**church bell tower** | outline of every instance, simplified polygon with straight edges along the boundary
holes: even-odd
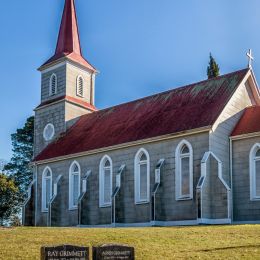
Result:
[[[94,103],[95,83],[96,69],[83,57],[81,49],[76,13],[74,0],[65,0],[65,4],[57,44],[55,54],[39,68],[41,75],[41,103],[35,110],[35,127],[34,156],[37,156],[48,144],[56,139],[63,133],[82,115],[96,111]]]

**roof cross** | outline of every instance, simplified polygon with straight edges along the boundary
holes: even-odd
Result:
[[[248,61],[248,68],[250,68],[251,70],[252,66],[252,62],[254,59],[252,52],[252,49],[249,49],[249,52],[247,53]]]

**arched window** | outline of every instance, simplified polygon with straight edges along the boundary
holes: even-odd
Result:
[[[141,148],[137,153],[135,157],[135,203],[138,204],[142,203],[146,203],[150,201],[150,160],[148,152],[145,149]]]
[[[49,203],[52,197],[52,172],[50,168],[48,167],[46,167],[43,172],[42,177],[42,211],[44,212],[48,211],[48,209]]]
[[[191,145],[188,141],[184,140],[179,143],[179,144],[176,149],[175,160],[175,184],[176,196],[176,200],[181,200],[192,199],[193,197],[193,150]]]
[[[78,76],[77,79],[77,83],[76,92],[78,96],[83,97],[84,95],[84,80],[82,76]]]
[[[100,207],[106,207],[111,206],[111,202],[112,202],[111,198],[112,194],[112,161],[110,157],[106,155],[106,156],[103,157],[100,163],[99,176],[99,201]]]
[[[74,161],[71,165],[70,167],[69,174],[69,209],[76,209],[78,206],[78,201],[80,194],[80,183],[81,173],[80,166],[78,162]]]
[[[250,199],[253,200],[260,200],[260,144],[255,144],[252,148],[250,152]]]
[[[57,78],[56,74],[52,74],[51,78],[50,76],[49,91],[49,95],[52,96],[56,94],[57,94]]]

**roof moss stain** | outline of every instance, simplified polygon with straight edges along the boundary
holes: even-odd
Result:
[[[87,115],[83,115],[63,136],[43,150],[35,159],[37,161],[93,150],[135,141],[180,132],[212,125],[218,117],[228,101],[247,73],[249,69],[245,69],[213,79],[187,86],[175,89],[155,95],[92,113]]]

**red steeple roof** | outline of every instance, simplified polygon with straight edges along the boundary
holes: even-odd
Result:
[[[64,57],[66,57],[71,60],[80,64],[85,67],[94,72],[96,71],[94,67],[86,60],[84,59],[82,55],[79,34],[77,20],[75,5],[74,0],[65,0],[65,5],[62,18],[58,39],[56,49],[54,56],[42,65],[42,67],[54,62]]]

